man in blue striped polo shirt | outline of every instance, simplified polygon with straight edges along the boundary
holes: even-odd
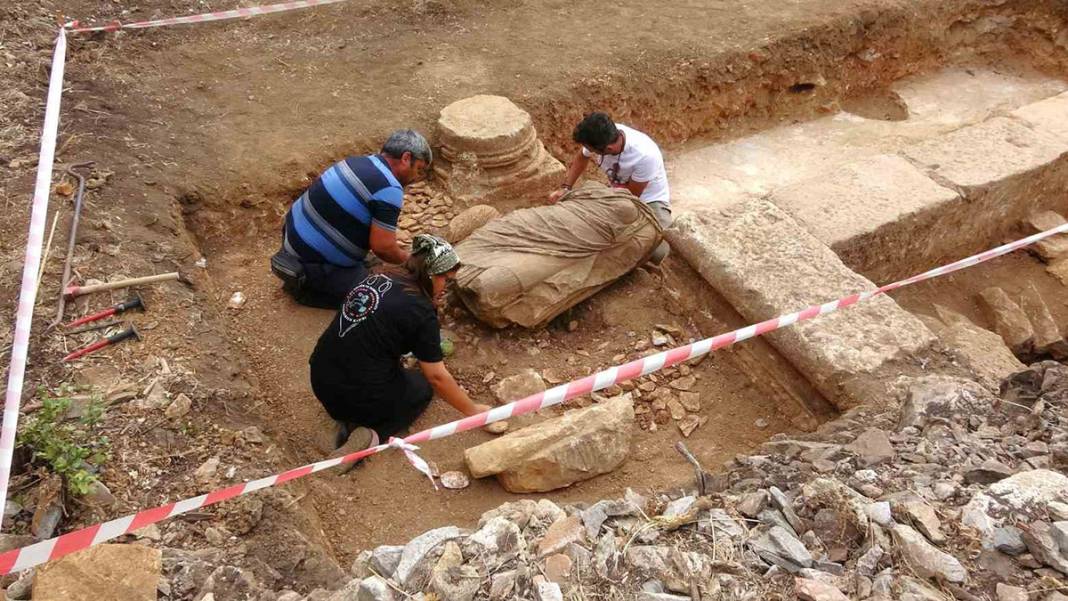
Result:
[[[284,287],[299,303],[311,306],[336,309],[350,290],[367,275],[366,258],[369,251],[383,261],[396,264],[404,263],[409,255],[396,241],[396,226],[402,207],[404,186],[424,178],[432,160],[432,152],[426,138],[413,130],[399,130],[390,135],[379,154],[346,158],[329,167],[292,205],[285,218],[282,249],[271,259],[272,270],[284,283]]]

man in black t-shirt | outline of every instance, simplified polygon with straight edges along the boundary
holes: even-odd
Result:
[[[322,334],[310,358],[312,388],[325,409],[339,425],[338,454],[348,454],[376,444],[408,427],[428,405],[435,391],[448,403],[465,415],[473,415],[489,409],[487,405],[475,404],[445,368],[440,343],[440,328],[436,308],[444,294],[447,281],[453,278],[460,261],[448,242],[433,236],[419,235],[413,240],[411,258],[401,267],[389,266],[359,282],[347,295],[338,313]],[[401,356],[411,352],[419,362],[419,370],[405,370],[401,364]]]

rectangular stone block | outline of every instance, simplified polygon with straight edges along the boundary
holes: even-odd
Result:
[[[1048,133],[1068,143],[1068,91],[1056,96],[1024,106],[1011,113],[1012,116],[1023,121],[1038,131]]]
[[[818,239],[832,248],[846,265],[877,282],[884,283],[930,269],[946,261],[947,238],[958,236],[968,238],[967,229],[951,225],[965,218],[960,209],[964,201],[958,193],[935,182],[905,159],[895,155],[878,155],[848,164],[823,176],[803,181],[777,190],[769,197],[772,202],[787,211]]]
[[[756,322],[874,288],[872,282],[847,268],[832,250],[798,224],[789,214],[767,200],[755,200],[717,212],[692,212],[681,215],[665,233],[673,248],[681,255],[749,321]],[[926,351],[936,338],[925,325],[886,296],[768,334],[771,342],[829,401],[842,410],[867,401],[878,402],[876,395],[885,390],[887,380],[900,374],[901,363]]]
[[[633,401],[628,393],[586,408],[571,410],[561,416],[543,421],[466,450],[464,456],[468,470],[475,479],[495,475],[505,489],[515,493],[544,492],[568,486],[576,482],[609,472],[621,465],[629,453],[634,417]]]
[[[1022,121],[1007,117],[998,117],[919,143],[904,150],[902,154],[939,183],[958,190],[966,201],[958,219],[965,219],[966,228],[955,228],[951,222],[943,231],[948,234],[955,229],[964,229],[953,252],[961,258],[999,243],[1029,214],[1037,210],[1048,209],[1061,212],[1068,208],[1068,140],[1029,127]]]

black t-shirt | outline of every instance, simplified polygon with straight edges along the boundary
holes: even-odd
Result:
[[[406,280],[383,274],[371,274],[349,292],[340,310],[321,336],[310,359],[312,380],[339,389],[349,389],[369,401],[381,394],[392,394],[392,386],[402,375],[400,357],[410,351],[421,362],[438,362],[443,360],[440,342],[440,326],[433,304]]]

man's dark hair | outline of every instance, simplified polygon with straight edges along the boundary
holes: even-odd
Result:
[[[586,115],[575,127],[573,133],[573,140],[577,143],[587,146],[595,150],[603,149],[617,139],[619,132],[615,124],[607,114],[602,112],[593,112]]]

